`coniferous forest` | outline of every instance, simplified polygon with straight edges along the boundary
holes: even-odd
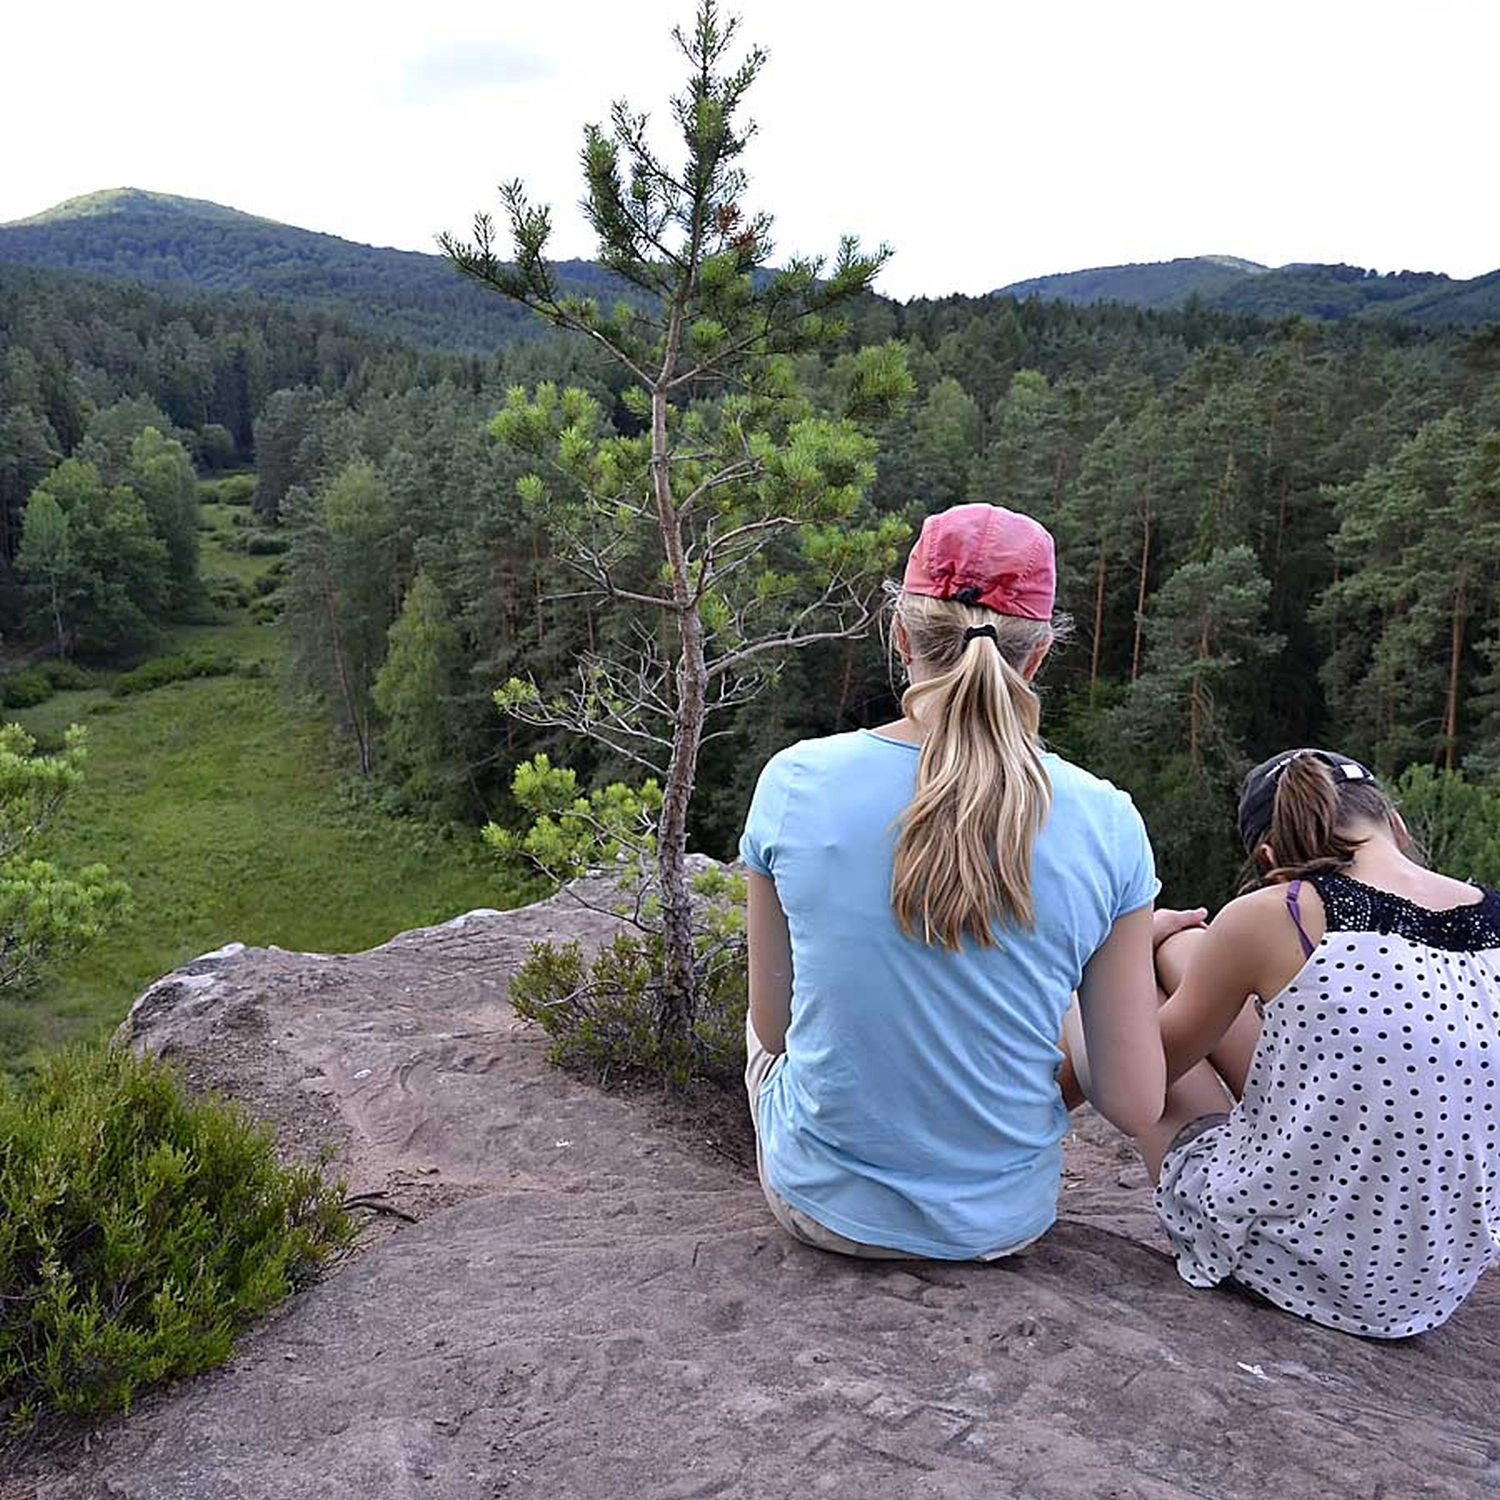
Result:
[[[1170,901],[1215,903],[1232,891],[1238,864],[1229,829],[1233,788],[1247,764],[1280,746],[1330,742],[1400,779],[1411,819],[1435,858],[1463,874],[1500,875],[1500,326],[1254,316],[1189,302],[1174,311],[996,296],[897,303],[866,294],[828,348],[797,356],[791,377],[812,410],[835,410],[848,394],[858,348],[901,346],[912,397],[879,425],[874,477],[849,524],[904,521],[970,498],[1027,510],[1055,531],[1072,638],[1045,671],[1045,729],[1053,745],[1134,793],[1152,830]],[[243,546],[277,555],[260,607],[282,635],[290,687],[325,719],[346,770],[406,810],[457,823],[516,820],[509,789],[514,766],[541,749],[601,782],[632,770],[607,746],[501,718],[491,695],[515,676],[561,685],[598,641],[660,630],[648,605],[617,601],[606,613],[571,585],[552,519],[517,488],[535,462],[495,434],[508,389],[581,388],[612,430],[630,436],[642,423],[617,374],[588,344],[511,320],[524,334],[487,353],[455,350],[451,318],[418,341],[408,315],[378,327],[338,306],[0,263],[0,627],[13,666],[37,653],[130,665],[166,620],[214,605],[195,555],[193,480],[234,471],[254,486]],[[691,831],[697,848],[728,856],[759,764],[782,743],[890,717],[896,698],[880,638],[812,645],[779,664],[769,691],[731,706],[702,758]]]

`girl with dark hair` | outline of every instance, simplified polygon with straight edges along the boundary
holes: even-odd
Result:
[[[800,743],[772,757],[757,785],[740,850],[748,865],[750,1000],[747,1079],[765,1193],[776,1220],[796,1238],[843,1254],[961,1259],[1007,1255],[1044,1233],[1055,1217],[1066,1115],[1058,1085],[1060,1021],[1075,987],[1097,1066],[1094,1097],[1102,1112],[1128,1133],[1144,1131],[1161,1113],[1165,1082],[1152,961],[1153,938],[1194,917],[1151,912],[1158,884],[1144,826],[1128,796],[1042,748],[1033,678],[1053,642],[1053,539],[1035,520],[997,507],[965,504],[926,520],[894,605],[893,641],[910,678],[899,722]]]
[[[1500,1248],[1500,894],[1426,869],[1412,857],[1406,826],[1368,767],[1343,755],[1306,748],[1271,758],[1246,777],[1239,802],[1239,832],[1262,884],[1227,905],[1208,928],[1172,936],[1158,950],[1158,971],[1167,997],[1159,1016],[1170,1081],[1165,1115],[1138,1142],[1158,1184],[1155,1201],[1184,1279],[1199,1287],[1234,1281],[1283,1308],[1330,1327],[1371,1337],[1398,1338],[1436,1327],[1456,1310]]]

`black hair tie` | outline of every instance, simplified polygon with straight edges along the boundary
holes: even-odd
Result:
[[[981,590],[977,585],[967,585],[955,591],[953,598],[958,602],[965,605],[972,606],[979,602]]]
[[[991,623],[978,626],[972,626],[965,629],[963,636],[963,642],[964,648],[972,640],[977,637],[987,637],[998,646],[998,636],[995,628]]]

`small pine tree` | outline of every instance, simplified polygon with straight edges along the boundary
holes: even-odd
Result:
[[[671,111],[686,151],[682,166],[669,165],[652,142],[648,118],[617,102],[608,129],[589,125],[584,141],[585,213],[599,240],[599,259],[629,290],[612,310],[563,294],[545,255],[551,231],[549,210],[531,205],[519,181],[501,190],[517,258],[502,263],[491,218],[477,216],[472,243],[445,236],[442,245],[460,271],[592,342],[629,377],[624,399],[642,431],[630,437],[609,432],[598,404],[579,390],[512,390],[495,426],[503,440],[535,457],[540,469],[519,487],[523,504],[548,522],[559,581],[637,620],[583,655],[575,688],[552,696],[519,679],[497,695],[502,709],[525,720],[586,734],[662,778],[655,847],[663,942],[660,1024],[664,1036],[687,1037],[696,1011],[693,919],[685,860],[689,804],[707,724],[714,713],[742,704],[773,678],[777,657],[816,642],[864,632],[873,618],[880,578],[894,564],[908,532],[903,522],[862,519],[860,503],[873,478],[874,444],[867,432],[911,392],[903,354],[892,344],[857,355],[840,411],[819,411],[798,383],[794,357],[842,335],[840,311],[869,287],[891,252],[864,253],[847,237],[832,261],[795,257],[771,272],[770,217],[746,209],[747,178],[739,163],[755,128],[740,117],[766,57],[758,47],[731,63],[736,26],[713,0],[700,0],[692,30],[673,32],[690,74]]]

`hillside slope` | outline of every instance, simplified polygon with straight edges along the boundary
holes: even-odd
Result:
[[[142,281],[186,285],[215,291],[250,292],[338,311],[362,326],[421,345],[487,353],[538,331],[538,321],[513,303],[460,277],[441,255],[373,247],[265,219],[206,201],[125,188],[74,198],[30,218],[0,226],[0,260]],[[620,283],[589,261],[563,261],[557,265],[565,291],[610,299],[620,294]]]
[[[999,289],[995,295],[1024,299],[1032,296],[1081,304],[1113,300],[1147,308],[1176,308],[1194,294],[1206,299],[1239,281],[1267,272],[1267,268],[1251,261],[1225,256],[1184,257],[1165,262],[1124,264],[1049,275],[1016,282]]]
[[[1403,271],[1385,274],[1348,264],[1293,264],[1271,269],[1236,257],[1207,257],[1095,268],[1034,278],[1000,288],[995,295],[1065,301],[1078,305],[1109,301],[1153,309],[1183,308],[1192,298],[1213,309],[1275,319],[1295,314],[1327,320],[1389,318],[1426,324],[1477,324],[1500,320],[1500,270],[1469,280],[1457,280],[1442,273]]]

